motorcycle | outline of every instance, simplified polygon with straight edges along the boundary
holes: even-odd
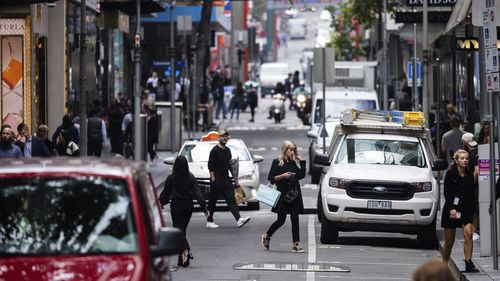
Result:
[[[273,99],[273,103],[269,109],[269,115],[268,119],[274,119],[276,124],[277,123],[281,123],[281,122],[285,117],[285,113],[286,111],[285,106],[285,102],[286,98],[283,94],[279,93],[274,93],[276,92],[272,91],[271,92]]]
[[[310,96],[303,93],[299,93],[298,95],[293,98],[293,101],[294,107],[297,113],[297,117],[302,121],[304,125],[310,125],[310,116],[312,107],[311,106],[311,100]]]

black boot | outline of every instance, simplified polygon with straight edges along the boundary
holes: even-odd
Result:
[[[479,272],[479,270],[477,269],[472,261],[473,260],[464,260],[465,262],[465,272]]]
[[[182,255],[182,266],[184,267],[188,267],[190,264],[190,260],[193,259],[193,256],[190,250],[185,250]]]

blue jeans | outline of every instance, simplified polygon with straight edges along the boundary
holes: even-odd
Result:
[[[221,107],[223,112],[223,117],[225,120],[227,113],[227,108],[223,98],[216,100],[216,119],[219,119],[220,113]]]

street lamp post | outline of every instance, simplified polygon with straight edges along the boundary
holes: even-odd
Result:
[[[140,91],[141,67],[141,34],[140,27],[141,23],[140,10],[140,0],[136,0],[137,15],[136,32],[134,40],[135,69],[134,94],[134,113],[133,117],[134,133],[134,160],[139,161],[141,160],[141,151],[142,147],[141,142],[141,134],[140,111],[141,96]]]
[[[86,0],[81,0],[80,5],[80,69],[79,78],[80,112],[80,154],[83,156],[87,156],[87,141],[88,137],[87,130],[87,110],[86,106],[87,102],[87,98],[84,87],[85,77],[85,70],[86,66],[85,61],[86,31]]]
[[[171,79],[170,84],[171,88],[170,99],[171,105],[170,110],[171,128],[170,132],[171,138],[171,151],[174,152],[175,150],[176,129],[175,106],[175,91],[176,87],[175,76],[175,62],[174,29],[173,11],[175,4],[175,0],[170,0],[170,43],[171,75]]]

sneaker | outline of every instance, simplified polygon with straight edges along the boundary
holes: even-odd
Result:
[[[473,235],[473,239],[472,237],[473,241],[474,241],[478,240],[480,237],[480,235],[474,232]]]
[[[219,225],[218,225],[213,222],[207,222],[206,224],[206,228],[213,229],[219,228]]]
[[[261,244],[265,250],[269,250],[270,242],[270,237],[265,233],[266,234],[262,234],[261,239]]]
[[[299,243],[300,242],[294,242],[292,249],[292,252],[297,253],[303,253],[305,252],[303,248]]]
[[[251,217],[241,217],[237,222],[237,226],[240,228],[245,225],[245,224],[249,222],[250,218]]]

